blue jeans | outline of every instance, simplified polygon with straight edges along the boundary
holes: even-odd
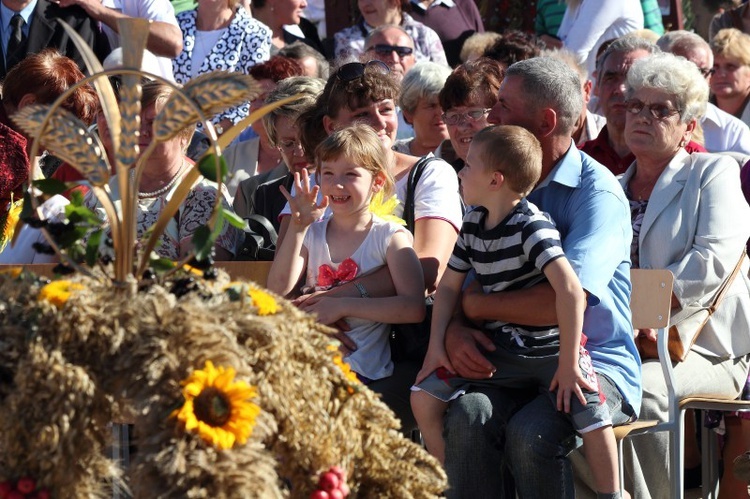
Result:
[[[555,408],[548,394],[532,390],[488,389],[480,388],[451,402],[445,418],[446,458],[445,467],[450,487],[447,493],[448,498],[501,498],[514,499],[517,493],[519,498],[575,498],[575,493],[572,466],[567,456],[579,443],[569,417]],[[623,407],[622,399],[614,385],[606,377],[600,376],[600,389],[605,393],[614,424],[621,424],[632,418],[628,406]]]

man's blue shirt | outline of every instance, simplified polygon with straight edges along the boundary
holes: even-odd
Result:
[[[640,411],[641,397],[641,372],[640,359],[634,342],[629,303],[631,290],[630,275],[630,248],[632,233],[629,205],[622,188],[612,173],[590,157],[577,149],[571,140],[571,147],[546,178],[528,195],[528,199],[550,215],[561,235],[564,251],[588,295],[588,304],[584,315],[583,332],[588,338],[587,348],[590,352],[596,370],[612,379],[636,414]]]

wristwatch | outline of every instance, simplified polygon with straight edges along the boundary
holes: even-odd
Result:
[[[359,292],[362,298],[369,298],[370,296],[365,288],[361,283],[355,281],[354,285]]]

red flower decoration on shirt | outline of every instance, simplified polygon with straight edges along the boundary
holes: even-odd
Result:
[[[323,288],[330,288],[345,283],[354,279],[357,275],[358,271],[358,267],[355,261],[350,258],[343,260],[336,270],[326,264],[320,265],[318,272],[318,279],[317,286]]]

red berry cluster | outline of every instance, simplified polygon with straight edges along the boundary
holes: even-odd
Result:
[[[45,488],[37,489],[34,479],[28,477],[24,477],[17,480],[15,483],[11,480],[0,482],[0,499],[49,499],[51,495],[48,489]]]
[[[350,494],[350,489],[346,483],[346,476],[344,470],[338,466],[334,466],[328,471],[321,474],[318,483],[318,489],[311,493],[310,499],[345,499]]]

